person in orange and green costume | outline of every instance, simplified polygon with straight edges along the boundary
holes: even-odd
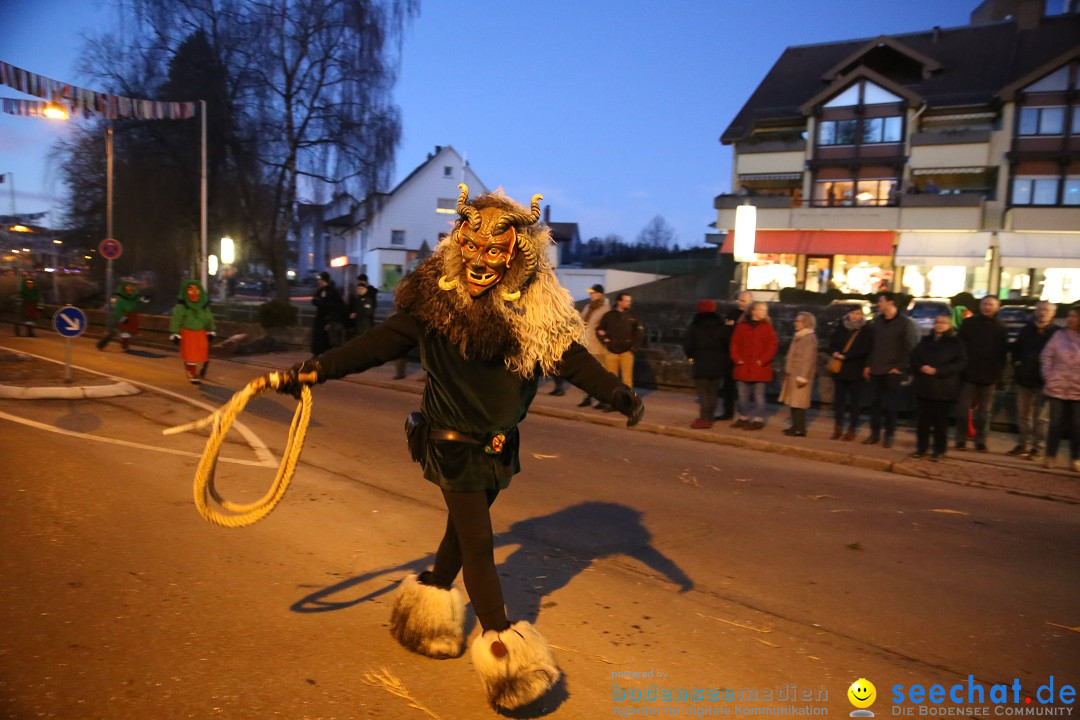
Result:
[[[115,324],[113,329],[98,341],[97,345],[98,349],[103,349],[115,334],[119,333],[121,346],[125,352],[129,349],[131,337],[138,333],[139,327],[139,308],[149,300],[141,295],[135,282],[130,279],[123,279],[117,286],[112,303],[112,317]]]
[[[184,362],[186,374],[191,383],[199,384],[206,374],[209,356],[209,340],[215,337],[216,324],[209,307],[209,297],[198,281],[188,279],[181,287],[176,305],[173,310],[170,326],[170,339],[180,347],[180,355]]]
[[[26,275],[22,280],[17,296],[21,303],[20,321],[15,326],[15,336],[21,336],[20,327],[25,326],[29,337],[35,337],[34,329],[37,318],[41,317],[42,311],[40,291],[37,287],[35,278]]]

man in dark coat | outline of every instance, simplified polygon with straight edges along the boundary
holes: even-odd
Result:
[[[877,299],[878,312],[871,325],[873,339],[864,375],[868,379],[871,396],[870,409],[870,435],[862,443],[871,445],[882,442],[883,447],[889,448],[893,445],[900,399],[900,389],[909,365],[911,352],[918,340],[918,332],[916,324],[899,312],[894,294],[887,291],[878,294]]]
[[[1027,458],[1034,461],[1041,459],[1043,446],[1045,442],[1048,424],[1046,413],[1047,398],[1043,391],[1045,382],[1041,372],[1040,356],[1047,343],[1059,327],[1052,322],[1056,311],[1056,305],[1047,301],[1041,301],[1035,307],[1034,318],[1021,329],[1010,349],[1016,387],[1017,419],[1019,431],[1018,444],[1006,454]]]
[[[720,381],[731,369],[730,346],[732,327],[726,324],[716,312],[716,303],[712,300],[700,300],[697,305],[697,311],[684,335],[684,350],[692,365],[692,371],[698,396],[699,408],[699,418],[690,425],[695,429],[707,429],[712,427],[714,418]]]
[[[645,408],[636,394],[603,368],[581,343],[584,325],[567,292],[559,284],[546,258],[551,239],[549,229],[538,225],[540,195],[534,196],[529,211],[500,194],[487,194],[468,203],[468,188],[462,184],[457,208],[461,218],[449,236],[396,288],[396,311],[388,320],[342,346],[287,370],[282,392],[299,393],[301,373],[315,372],[319,382],[363,371],[399,357],[418,346],[427,378],[420,406],[426,421],[417,454],[425,478],[439,487],[449,515],[432,570],[403,579],[391,616],[391,632],[406,648],[431,657],[456,657],[464,650],[464,598],[452,584],[461,570],[482,634],[472,643],[471,657],[492,706],[508,711],[540,698],[561,676],[545,640],[527,620],[509,623],[493,552],[493,537],[489,507],[520,469],[518,424],[524,419],[543,375],[558,375],[626,415],[630,426],[639,422]]]
[[[1001,302],[993,296],[986,296],[979,302],[979,313],[964,320],[959,329],[959,337],[964,344],[968,360],[961,377],[961,384],[958,397],[955,447],[959,450],[965,450],[968,429],[966,420],[974,407],[975,449],[979,452],[987,452],[986,437],[993,400],[995,386],[999,381],[1007,359],[1008,345],[1008,330],[997,317]]]
[[[968,361],[964,345],[955,334],[949,313],[936,316],[932,332],[924,337],[912,352],[911,366],[914,377],[913,383],[917,401],[917,442],[914,457],[921,458],[928,453],[932,433],[933,437],[933,449],[932,460],[938,460],[946,453],[949,411],[955,402],[958,393],[960,374]]]
[[[312,299],[312,303],[316,308],[316,313],[313,321],[311,350],[313,355],[321,354],[340,343],[340,336],[343,326],[345,311],[345,303],[340,293],[334,285],[328,272],[320,272],[318,280],[318,287]]]
[[[604,367],[610,372],[621,378],[622,382],[629,387],[633,387],[633,375],[634,353],[644,338],[644,330],[643,325],[631,309],[632,297],[629,293],[621,292],[616,294],[614,306],[601,318],[596,330],[596,334],[603,346],[605,353]],[[602,402],[597,405],[597,409],[611,412],[614,408]]]

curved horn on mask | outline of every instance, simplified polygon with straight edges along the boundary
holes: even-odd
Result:
[[[508,211],[503,213],[495,223],[491,231],[491,235],[497,235],[503,233],[509,226],[524,227],[536,223],[540,217],[540,210],[539,203],[543,198],[541,194],[537,194],[532,197],[531,206],[531,212],[527,214]]]
[[[460,216],[468,221],[471,228],[475,233],[480,230],[482,219],[479,211],[475,208],[466,204],[469,192],[468,186],[464,183],[462,183],[457,186],[461,190],[456,208]]]
[[[448,291],[456,289],[460,282],[456,279],[451,280],[445,274],[438,279],[438,286],[441,290]]]

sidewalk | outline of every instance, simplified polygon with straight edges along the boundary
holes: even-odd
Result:
[[[915,449],[914,427],[899,427],[893,448],[861,445],[868,432],[864,427],[855,442],[830,441],[833,425],[831,412],[810,410],[807,438],[786,437],[782,433],[789,413],[786,407],[770,405],[771,414],[763,431],[732,430],[730,422],[716,422],[710,430],[693,430],[689,424],[698,416],[695,396],[688,392],[638,389],[646,405],[645,417],[634,430],[705,442],[887,472],[1069,503],[1080,503],[1080,476],[1066,468],[1068,455],[1067,443],[1059,449],[1057,469],[1049,470],[1036,463],[1004,455],[1015,445],[1015,435],[992,432],[988,439],[989,453],[951,450],[941,462],[909,458]],[[530,413],[616,427],[626,424],[622,415],[577,407],[584,394],[569,384],[563,397],[552,396],[553,382],[543,380]],[[393,365],[385,365],[344,379],[348,382],[421,394],[424,374],[416,363],[411,363],[405,380],[393,380]],[[245,363],[269,369],[283,369],[311,356],[302,352],[286,352],[267,355],[229,358],[232,362]]]

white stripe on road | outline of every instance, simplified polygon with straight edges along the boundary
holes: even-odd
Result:
[[[92,440],[105,443],[195,458],[202,458],[202,453],[166,448],[72,431],[67,430],[43,423],[16,416],[0,411],[0,418],[39,429],[64,435]],[[218,461],[222,462],[261,467],[267,467],[267,462],[260,460],[246,460],[221,457]],[[275,467],[278,463],[274,462],[270,464]]]
[[[110,443],[159,451],[168,453],[201,457],[201,453],[168,449],[152,445],[146,445],[66,430],[24,419],[1,412],[0,417],[6,419],[62,434]],[[233,426],[243,437],[258,457],[258,461],[219,458],[223,462],[270,467],[278,467],[278,461],[259,437],[242,423],[238,421]],[[170,397],[186,402],[211,413],[215,411],[215,407],[164,388],[135,380],[116,376],[73,364],[71,367],[121,382],[127,382]],[[0,349],[63,365],[63,362],[51,358],[0,345]]]

